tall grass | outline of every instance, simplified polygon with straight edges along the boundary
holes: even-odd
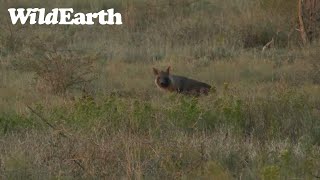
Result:
[[[189,1],[182,0],[126,1],[76,0],[66,1],[15,0],[1,2],[0,35],[0,179],[192,179],[196,178],[211,179],[312,179],[320,175],[320,97],[318,51],[318,43],[302,49],[295,27],[295,2],[290,1],[244,0],[211,0]],[[113,8],[122,13],[124,25],[120,26],[43,26],[19,25],[13,26],[8,23],[7,7],[72,7],[77,11],[92,12]],[[211,84],[217,89],[206,96],[197,98],[162,92],[154,85],[152,67],[162,68],[172,65],[172,73],[191,77]],[[261,53],[262,47],[273,38],[275,39],[274,47]]]

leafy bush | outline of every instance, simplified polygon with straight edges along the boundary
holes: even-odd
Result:
[[[28,43],[30,48],[26,48],[23,52],[18,55],[16,61],[12,62],[13,66],[21,70],[35,72],[37,80],[37,83],[40,83],[44,90],[51,92],[55,94],[65,94],[68,89],[76,87],[81,87],[90,82],[94,79],[96,71],[94,69],[94,64],[96,57],[92,55],[83,55],[76,51],[61,50],[56,47],[56,44],[45,43],[40,40],[35,40]]]

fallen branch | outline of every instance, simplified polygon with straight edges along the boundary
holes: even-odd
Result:
[[[274,46],[274,38],[272,38],[272,40],[267,43],[262,49],[262,52],[266,51],[265,50],[270,48]]]
[[[39,113],[34,110],[34,109],[27,105],[26,105],[29,110],[34,114],[39,117],[40,121],[41,120],[51,128],[56,131],[58,131],[58,129],[45,118]],[[76,164],[84,171],[86,171],[84,167],[79,160],[75,159],[72,159],[72,161]],[[59,135],[65,138],[71,139],[69,138],[71,137],[69,137],[65,134],[63,132],[59,131]]]

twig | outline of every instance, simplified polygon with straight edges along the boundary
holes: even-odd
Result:
[[[26,105],[29,110],[36,115],[44,122],[53,129],[56,130],[57,130],[57,128],[46,120],[43,116],[38,113],[32,108],[30,106]],[[64,138],[65,137],[67,136],[63,134]]]
[[[57,130],[57,128],[53,125],[45,118],[39,113],[34,110],[34,109],[27,105],[26,105],[29,110],[34,114],[37,116],[50,127],[54,130]],[[72,161],[76,164],[84,171],[86,171],[84,167],[79,160],[75,159],[72,159]],[[62,137],[70,139],[70,137],[69,137],[63,133],[61,132],[59,132],[59,135],[63,136]]]
[[[268,48],[270,48],[274,46],[274,38],[272,38],[271,41],[270,41],[263,47],[262,52],[263,52]]]

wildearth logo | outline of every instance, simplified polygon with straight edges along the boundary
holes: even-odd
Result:
[[[100,25],[122,25],[122,17],[120,13],[114,13],[114,9],[102,10],[96,13],[82,13],[80,12],[73,14],[74,12],[73,8],[53,8],[50,12],[46,14],[45,8],[26,8],[28,9],[21,8],[15,9],[17,8],[9,8],[8,11],[9,12],[12,24],[16,24],[19,20],[21,24],[25,24],[29,20],[29,24],[50,25],[94,25],[96,18]]]

